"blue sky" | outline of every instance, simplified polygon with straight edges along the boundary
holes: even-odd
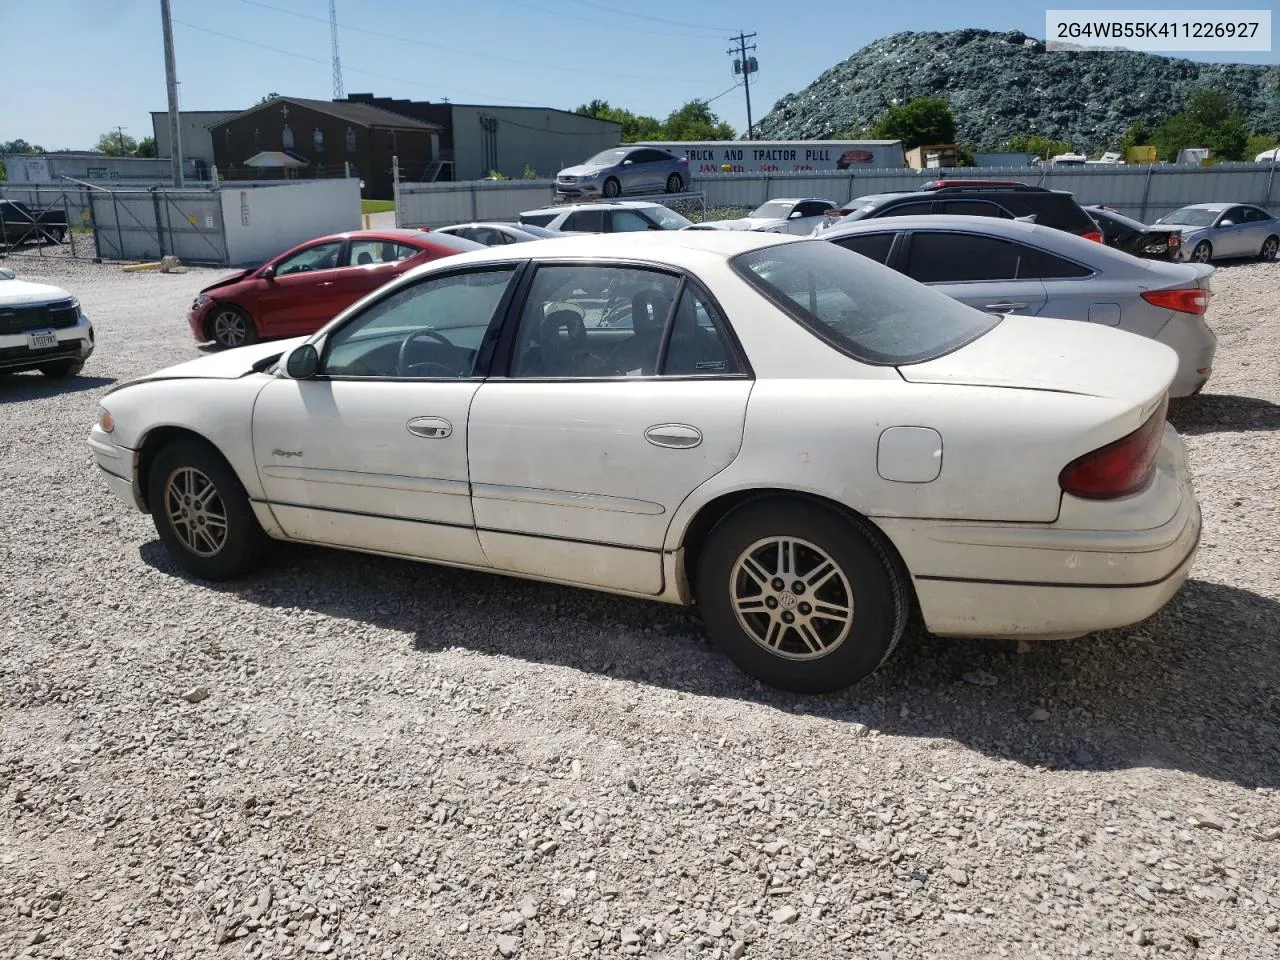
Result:
[[[740,30],[755,32],[760,71],[753,77],[752,106],[758,120],[780,96],[806,86],[823,71],[883,35],[904,30],[1017,29],[1043,39],[1045,8],[1106,8],[1101,1],[1030,4],[1016,0],[702,0],[698,3],[661,4],[606,0],[337,0],[345,91],[429,100],[544,105],[569,109],[595,98],[660,118],[688,99],[717,97],[712,108],[740,130],[747,125],[742,89],[733,89],[728,38]],[[167,108],[159,0],[56,0],[46,4],[1,0],[5,35],[22,39],[5,45],[5,75],[14,79],[0,103],[0,141],[20,137],[49,149],[90,147],[101,133],[120,124],[131,137],[151,134],[150,111]],[[268,93],[328,99],[332,89],[327,0],[171,0],[182,109],[244,109]],[[1131,9],[1269,9],[1256,1],[1128,0],[1110,6]],[[1278,64],[1280,53],[1199,55],[1195,59]]]

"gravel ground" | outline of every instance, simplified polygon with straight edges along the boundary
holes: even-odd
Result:
[[[704,957],[1280,957],[1280,390],[1280,264],[1220,268],[1210,318],[1222,341],[1210,391],[1172,412],[1189,443],[1207,530],[1190,582],[1162,614],[1133,628],[1074,641],[1034,645],[908,637],[883,671],[844,697],[798,698],[756,686],[704,642],[695,618],[674,608],[490,576],[329,551],[281,546],[272,565],[245,580],[216,587],[186,581],[168,561],[149,522],[107,495],[84,445],[97,397],[114,381],[198,355],[182,317],[194,292],[219,273],[125,274],[115,265],[13,259],[20,274],[69,286],[96,322],[100,345],[81,378],[62,386],[27,373],[0,382],[0,611],[0,957]]]

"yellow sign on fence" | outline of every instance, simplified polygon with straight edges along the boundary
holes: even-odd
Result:
[[[1142,146],[1132,146],[1126,149],[1124,160],[1125,164],[1154,164],[1157,159],[1157,150],[1156,146],[1144,145]]]

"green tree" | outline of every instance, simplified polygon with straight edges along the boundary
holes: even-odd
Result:
[[[1248,137],[1245,150],[1245,158],[1251,160],[1259,154],[1272,149],[1280,145],[1280,140],[1276,136],[1264,134],[1257,134]]]
[[[1210,130],[1206,139],[1206,145],[1212,149],[1214,159],[1224,161],[1239,161],[1245,159],[1249,136],[1247,129],[1241,117],[1234,115],[1227,117]]]
[[[277,92],[273,91],[258,100],[255,105],[261,105],[280,98],[280,96]]]
[[[138,146],[137,140],[119,130],[103,133],[98,139],[95,149],[100,152],[112,157],[132,156],[136,153]]]
[[[1071,146],[1068,142],[1052,140],[1042,135],[1036,134],[1022,134],[1011,138],[1003,144],[1001,149],[1008,152],[1029,153],[1045,161],[1054,156],[1071,151]]]
[[[1130,147],[1149,145],[1150,132],[1144,123],[1140,120],[1132,123],[1120,141],[1119,150],[1123,155]]]
[[[150,158],[154,158],[158,156],[157,146],[154,137],[145,137],[138,141],[134,155],[138,157]]]
[[[922,145],[955,143],[956,126],[954,117],[946,100],[934,97],[920,97],[903,104],[891,106],[888,110],[870,129],[870,136],[875,139],[897,139],[903,141],[904,148],[909,149]]]
[[[7,154],[42,154],[46,152],[43,147],[32,145],[20,138],[8,141],[0,141],[0,157]],[[7,169],[4,159],[0,160],[0,181],[7,181]]]
[[[1210,89],[1198,91],[1192,95],[1183,111],[1189,120],[1205,128],[1216,128],[1235,114],[1233,102],[1230,94],[1221,90]]]
[[[707,101],[694,100],[686,103],[669,114],[663,126],[663,139],[699,141],[706,140],[735,140],[736,133],[733,127],[722,121],[710,110]]]
[[[607,101],[597,99],[579,106],[574,112],[581,115],[619,124],[621,128],[621,138],[623,142],[634,142],[644,140],[663,140],[662,124],[655,118],[647,116],[637,115],[627,110],[610,106]]]

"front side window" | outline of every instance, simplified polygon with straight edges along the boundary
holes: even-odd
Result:
[[[919,283],[951,283],[985,281],[1010,280],[1017,278],[1018,258],[1015,246],[1007,241],[968,233],[918,232],[911,236],[909,253],[905,273]]]
[[[551,213],[549,214],[536,214],[522,215],[518,221],[522,224],[526,224],[541,227],[545,227],[559,214]]]
[[[634,212],[628,210],[612,211],[610,215],[611,232],[622,232],[645,231],[650,228],[651,222]]]
[[[595,232],[604,232],[604,212],[600,210],[580,210],[572,213],[568,216],[562,229],[566,231]]]
[[[332,269],[338,266],[342,245],[341,241],[328,241],[311,246],[282,261],[276,266],[275,275],[280,276],[313,271]]]
[[[595,265],[549,265],[538,267],[521,315],[512,358],[511,376],[527,378],[594,378],[656,375],[663,335],[678,287],[678,279],[669,273],[630,267]]]
[[[906,203],[890,207],[882,210],[876,215],[881,217],[890,216],[913,216],[930,214],[932,209],[932,201],[927,202]]]
[[[644,215],[653,222],[658,224],[662,229],[673,230],[681,229],[692,224],[690,220],[664,206],[656,205],[650,208],[644,208]]]
[[[474,376],[482,343],[516,268],[514,264],[477,271],[427,279],[377,301],[329,337],[320,371],[327,376],[355,377],[456,379]]]
[[[1009,218],[1008,214],[1001,208],[993,203],[982,201],[945,201],[942,206],[942,213],[954,215],[983,216],[997,218]]]
[[[841,352],[863,362],[879,365],[917,363],[944,355],[982,336],[1001,322],[1001,318],[978,311],[879,264],[827,242],[798,241],[766,247],[738,255],[731,260],[732,268],[749,284],[797,322]]]

